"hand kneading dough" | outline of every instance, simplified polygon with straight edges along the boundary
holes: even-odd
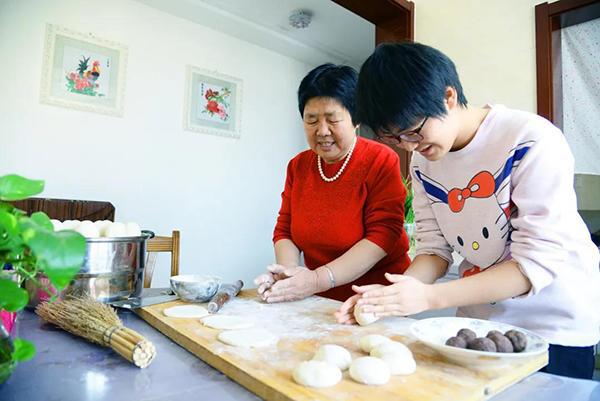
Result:
[[[245,329],[243,330],[237,330],[223,331],[218,335],[218,339],[222,342],[233,346],[244,347],[251,347],[255,348],[266,347],[276,344],[278,340],[277,336],[263,329]]]
[[[380,319],[378,318],[380,317],[376,317],[374,313],[365,313],[361,312],[361,308],[359,307],[355,307],[354,310],[354,315],[355,319],[359,325],[364,326],[368,325]]]
[[[209,315],[202,319],[202,323],[206,326],[212,328],[221,330],[225,330],[246,329],[254,326],[254,323],[243,318],[235,316],[219,315]]]
[[[169,317],[182,318],[200,318],[204,316],[208,315],[208,311],[204,307],[193,305],[184,305],[180,306],[176,306],[163,310],[164,315]]]
[[[302,362],[293,370],[293,379],[299,384],[310,387],[320,388],[333,386],[341,380],[342,376],[341,370],[334,365],[321,361],[312,360]]]
[[[382,335],[376,334],[371,334],[362,337],[359,342],[359,345],[362,350],[367,353],[370,353],[372,349],[386,342],[392,341],[387,337]]]
[[[387,383],[390,378],[390,372],[388,364],[379,358],[371,357],[361,357],[354,360],[351,364],[349,370],[350,376],[357,382],[369,385],[382,385]]]
[[[325,344],[320,347],[313,358],[313,360],[326,362],[333,365],[338,367],[342,371],[347,369],[351,363],[352,359],[350,352],[346,349],[338,345],[330,344]]]

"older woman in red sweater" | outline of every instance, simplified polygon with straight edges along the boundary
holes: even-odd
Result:
[[[381,144],[356,135],[355,105],[356,71],[350,67],[327,64],[313,69],[301,82],[298,92],[299,110],[303,119],[305,135],[310,149],[300,153],[289,162],[281,206],[273,236],[276,264],[267,267],[268,271],[255,279],[259,293],[266,302],[294,301],[315,294],[339,300],[345,300],[354,294],[351,285],[389,284],[383,273],[403,273],[410,263],[407,253],[408,239],[403,227],[406,190],[402,183],[398,156],[393,150]],[[300,254],[304,254],[304,266],[300,266]]]

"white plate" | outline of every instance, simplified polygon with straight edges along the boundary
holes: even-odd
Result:
[[[465,366],[476,368],[502,367],[512,361],[523,359],[538,355],[548,350],[548,343],[541,336],[524,329],[504,323],[475,319],[456,317],[441,317],[420,320],[411,325],[411,333],[419,340],[442,354],[451,360]],[[522,332],[527,337],[527,345],[525,350],[519,353],[502,353],[481,351],[466,349],[445,345],[448,338],[453,337],[462,328],[472,329],[478,337],[485,337],[490,330],[497,330],[503,333],[512,329]]]

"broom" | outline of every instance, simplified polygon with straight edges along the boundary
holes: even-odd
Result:
[[[125,327],[113,309],[109,306],[101,303],[89,297],[70,297],[51,303],[47,302],[38,305],[35,310],[38,315],[46,321],[58,326],[64,330],[98,344],[109,347],[141,369],[147,367],[155,357],[156,350],[153,344],[136,332]]]

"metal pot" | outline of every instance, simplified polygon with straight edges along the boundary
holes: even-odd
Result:
[[[155,235],[150,231],[143,231],[142,236],[132,237],[98,238],[86,238],[86,255],[81,269],[69,286],[68,286],[58,294],[59,298],[71,294],[75,295],[88,294],[93,298],[106,303],[140,296],[143,288],[143,278],[146,256],[146,241]],[[25,286],[29,294],[30,301],[28,306],[34,307],[39,303],[50,298],[48,294],[33,283],[28,281]],[[51,285],[47,277],[39,275],[38,280],[55,294],[58,293]]]

